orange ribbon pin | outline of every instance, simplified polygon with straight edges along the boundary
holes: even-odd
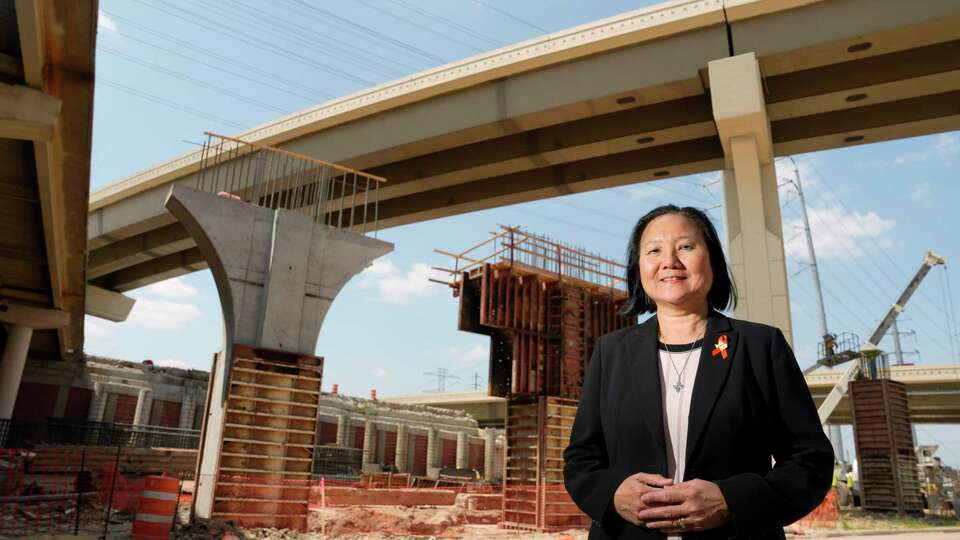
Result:
[[[712,356],[717,356],[718,354],[722,356],[722,359],[726,360],[728,355],[727,351],[728,345],[728,339],[726,335],[720,335],[717,342],[714,347],[715,347],[712,352]]]

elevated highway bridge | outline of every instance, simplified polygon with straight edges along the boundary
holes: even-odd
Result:
[[[509,46],[362,91],[280,118],[236,136],[342,164],[388,178],[379,192],[379,219],[366,227],[380,229],[516,203],[696,173],[722,170],[731,269],[742,286],[743,302],[734,315],[780,326],[791,339],[789,310],[774,157],[960,129],[960,3],[953,0],[894,1],[890,0],[676,0]],[[191,236],[164,208],[163,201],[173,184],[195,185],[202,153],[193,151],[93,192],[90,200],[88,281],[101,290],[121,292],[207,267]]]
[[[908,405],[913,423],[960,424],[960,365],[916,365],[912,366],[891,366],[891,379],[903,382],[907,385]],[[482,426],[502,426],[506,415],[506,399],[487,395],[486,389],[477,391],[385,397],[383,401],[413,404],[423,404],[446,408],[465,410],[474,416]],[[807,375],[806,380],[816,405],[820,404],[839,379],[842,368],[819,370]],[[832,424],[851,424],[849,399],[845,396],[827,421]]]

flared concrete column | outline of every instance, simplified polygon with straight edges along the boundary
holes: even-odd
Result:
[[[152,393],[149,389],[141,388],[138,393],[138,398],[133,424],[139,426],[148,424],[152,405]]]
[[[496,451],[496,431],[492,428],[487,428],[484,433],[484,480],[488,482],[494,481],[496,477],[495,473]]]
[[[2,361],[0,361],[0,420],[6,420],[11,419],[17,396],[33,331],[32,327],[20,325],[9,325],[7,329],[6,344],[3,351]]]
[[[772,142],[758,63],[753,52],[710,62],[708,66],[714,116],[726,159],[723,183],[729,261],[739,294],[739,303],[734,312],[735,317],[778,326],[792,345],[792,330],[777,179],[772,152]]]
[[[402,473],[406,473],[408,469],[407,465],[408,455],[408,440],[407,427],[403,424],[399,424],[397,427],[397,437],[395,457],[395,462],[398,472]]]
[[[348,428],[348,421],[346,415],[338,415],[337,420],[336,445],[343,447],[349,446],[350,442],[347,440]]]
[[[469,456],[468,436],[466,432],[457,432],[456,451],[456,468],[461,469],[468,468]]]
[[[322,321],[337,294],[348,281],[379,257],[393,250],[393,244],[314,222],[310,217],[295,211],[269,209],[176,185],[171,190],[165,205],[193,238],[210,267],[220,296],[225,325],[227,350],[238,344],[303,354],[314,354]]]
[[[377,258],[393,250],[392,244],[318,223],[302,213],[283,209],[274,210],[196,190],[185,186],[174,185],[164,205],[193,238],[209,266],[218,290],[225,328],[223,362],[211,375],[211,393],[217,398],[208,400],[208,428],[198,457],[201,474],[195,489],[195,515],[210,519],[222,440],[220,436],[232,368],[234,347],[238,344],[300,354],[314,355],[321,325],[332,302],[344,285]]]

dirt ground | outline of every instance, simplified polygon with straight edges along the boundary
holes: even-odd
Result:
[[[311,511],[309,522],[310,533],[278,529],[240,529],[230,524],[216,521],[184,527],[175,533],[174,538],[189,540],[208,538],[274,540],[317,540],[331,538],[354,540],[368,540],[440,538],[458,538],[492,540],[503,540],[519,538],[539,540],[585,540],[588,533],[584,530],[574,530],[544,534],[536,534],[525,531],[502,529],[497,524],[500,518],[500,510],[476,511],[467,511],[463,508],[454,506],[436,507],[422,507],[361,506],[328,508],[322,511]]]
[[[318,540],[332,538],[352,540],[390,540],[431,538],[438,539],[455,538],[489,540],[527,539],[540,540],[586,540],[587,530],[572,530],[548,533],[534,533],[500,528],[497,524],[500,516],[500,510],[470,511],[458,506],[423,507],[359,506],[328,508],[322,511],[311,511],[309,522],[311,532],[303,533],[295,531],[271,529],[239,529],[229,524],[213,523],[202,527],[193,526],[181,531],[177,538],[191,539],[210,538],[273,540]],[[793,534],[793,538],[835,536],[846,533],[885,532],[899,531],[905,533],[931,528],[956,527],[954,534],[960,537],[960,521],[954,518],[928,517],[899,517],[893,514],[873,513],[844,509],[836,528],[823,529],[805,528],[802,536]]]

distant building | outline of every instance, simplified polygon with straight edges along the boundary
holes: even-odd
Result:
[[[147,360],[139,363],[87,355],[82,361],[65,363],[61,361],[30,359],[25,369],[12,420],[34,421],[58,418],[118,424],[199,430],[202,426],[209,373],[205,371],[158,366]],[[423,404],[405,404],[345,396],[334,392],[324,392],[321,397],[317,421],[317,444],[362,449],[362,470],[375,471],[387,468],[422,476],[436,477],[442,468],[471,468],[479,471],[490,481],[502,479],[503,429],[479,428],[477,419],[466,412],[451,407],[441,408]]]

